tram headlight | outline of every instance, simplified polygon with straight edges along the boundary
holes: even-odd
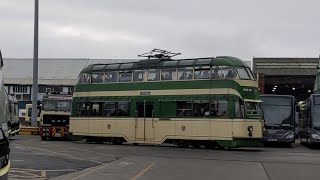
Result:
[[[248,126],[248,128],[247,128],[249,132],[252,132],[253,131],[253,127],[252,126]]]
[[[320,140],[320,135],[318,134],[311,134],[311,137],[315,139]]]

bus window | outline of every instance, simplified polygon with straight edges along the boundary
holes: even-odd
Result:
[[[162,69],[161,76],[161,80],[177,80],[177,76],[176,69]]]
[[[148,81],[159,81],[160,79],[160,70],[158,69],[149,69],[148,72]]]
[[[106,83],[113,82],[117,82],[117,72],[115,71],[110,71],[105,73],[105,77],[104,82]]]
[[[137,82],[142,81],[144,81],[144,77],[145,71],[143,70],[135,70],[134,73],[133,81]]]
[[[193,68],[191,67],[187,67],[185,68],[179,68],[178,70],[178,74],[179,80],[189,80],[193,79]]]
[[[129,72],[119,72],[119,82],[131,82],[132,80],[132,71],[127,71]]]
[[[94,73],[92,74],[91,75],[91,83],[103,83],[104,78],[104,74],[102,73]]]
[[[177,117],[191,117],[192,115],[192,102],[184,101],[179,101],[177,102],[177,106],[176,113]]]

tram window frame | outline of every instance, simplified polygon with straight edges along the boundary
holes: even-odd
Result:
[[[263,114],[261,104],[261,102],[247,101],[244,102],[244,103],[246,115],[258,115]],[[255,109],[253,110],[250,109],[249,111],[248,106],[249,105],[251,104],[255,104]]]
[[[90,116],[102,116],[102,102],[91,102],[90,105]],[[96,109],[98,111],[93,111]],[[93,106],[97,105],[96,106],[96,107]]]
[[[161,81],[176,81],[177,79],[177,69],[175,68],[163,68],[165,69],[161,69]],[[165,77],[167,76],[163,74],[165,73],[169,73],[167,74],[169,78]],[[171,76],[170,74],[171,72]]]
[[[256,77],[255,76],[249,67],[245,67],[251,79],[252,80],[256,80]]]
[[[196,100],[198,101],[193,101],[193,108],[192,117],[198,118],[200,117],[205,118],[209,118],[210,116],[210,102],[206,100]]]
[[[113,83],[118,82],[118,71],[106,71],[105,73],[104,82],[102,83]],[[108,78],[108,75],[112,75],[112,77],[111,78]],[[115,74],[116,77],[115,78],[113,77]],[[110,79],[110,82],[109,80]]]
[[[219,66],[221,67],[220,71],[220,75],[221,79],[239,79],[239,77],[236,70],[232,67],[228,66]],[[227,77],[230,71],[232,71],[232,72],[234,76],[232,77]],[[225,72],[227,73],[224,73]]]
[[[177,79],[180,80],[193,80],[194,78],[194,68],[192,67],[181,67],[177,69],[178,73]],[[185,72],[187,72],[190,74],[183,75]],[[190,77],[191,74],[191,79]]]
[[[127,117],[130,116],[130,105],[131,105],[130,101],[118,101],[117,104],[117,116],[123,117]],[[122,112],[126,111],[126,114],[122,115],[124,114],[119,114],[119,110],[123,111]],[[127,106],[126,109],[124,109],[122,108],[121,110],[121,104]]]
[[[94,84],[99,83],[103,83],[105,78],[105,74],[103,73],[91,73],[91,83]],[[97,76],[95,79],[94,76],[97,75]]]
[[[133,72],[131,71],[119,71],[118,74],[118,82],[132,82],[133,77],[131,76],[133,76]],[[128,77],[123,78],[125,77],[122,77],[120,76],[124,74],[131,74],[130,77],[131,77],[130,80],[124,78],[126,78]]]
[[[88,102],[81,102],[77,103],[77,116],[81,116],[85,117],[90,116],[90,103]],[[81,105],[82,107],[81,109],[80,107]],[[86,107],[85,109],[82,108]]]
[[[160,76],[161,72],[160,74],[160,69],[148,69],[147,81],[160,81]],[[151,79],[150,75],[154,73],[155,75],[154,79]]]
[[[191,101],[177,101],[176,104],[176,117],[181,118],[191,118],[193,114],[193,102]]]
[[[117,115],[117,102],[111,101],[105,101],[103,104],[103,109],[102,107],[103,111],[103,116],[112,117],[116,117]],[[110,104],[114,105],[114,108],[113,109],[109,108],[106,108],[107,105],[111,105]],[[105,113],[109,110],[113,111],[110,113]]]
[[[212,66],[211,69],[211,79],[215,80],[224,79],[224,75],[222,73],[222,66]]]
[[[242,100],[239,98],[235,98],[234,103],[234,117],[237,118],[244,118],[244,105],[243,100]]]
[[[133,73],[133,82],[141,82],[145,81],[146,74],[146,70],[134,70]],[[137,77],[140,76],[142,73],[142,78]],[[137,73],[138,75],[138,76],[136,75]]]
[[[250,78],[250,76],[245,67],[241,67],[237,66],[236,68],[235,66],[235,69],[238,75],[239,79],[246,80],[250,80],[253,78]]]
[[[218,99],[214,100],[211,100],[210,103],[210,117],[213,118],[228,118],[228,114],[229,110],[228,107],[228,103],[229,103],[227,99]],[[223,108],[220,107],[223,106]],[[214,104],[214,108],[213,106]]]
[[[79,75],[78,80],[78,84],[90,84],[91,80],[91,75],[86,73],[83,73]]]
[[[211,70],[209,66],[203,66],[199,67],[195,67],[194,70],[194,79],[210,79],[211,77]],[[206,72],[207,72],[208,76],[209,77],[203,77],[203,73]],[[200,76],[198,75],[197,74],[198,71],[200,74]]]

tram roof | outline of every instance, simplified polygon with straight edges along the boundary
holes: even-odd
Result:
[[[96,71],[113,70],[139,69],[166,68],[180,67],[207,66],[228,66],[232,67],[235,66],[248,67],[248,65],[240,59],[236,58],[237,57],[225,56],[220,56],[216,57],[199,58],[185,59],[151,59],[139,60],[135,62],[116,63],[108,64],[96,63],[98,64],[91,64],[85,67],[81,72],[82,73],[87,73]]]

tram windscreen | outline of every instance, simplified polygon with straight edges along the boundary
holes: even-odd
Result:
[[[292,110],[294,105],[293,106],[292,98],[280,97],[261,97],[262,101],[262,105],[264,116],[265,124],[268,126],[289,126],[293,127],[294,123],[294,119],[293,112]]]
[[[48,111],[70,111],[71,107],[71,100],[43,100],[43,110]]]

